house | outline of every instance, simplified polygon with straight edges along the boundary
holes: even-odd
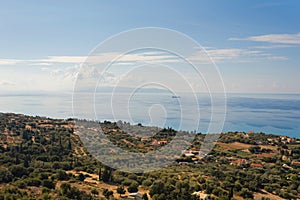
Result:
[[[290,143],[295,143],[295,138],[287,138],[287,142]]]
[[[193,157],[196,155],[194,154],[190,151],[188,150],[184,150],[183,152],[182,150],[182,155],[186,156],[187,157]]]
[[[261,164],[252,163],[250,166],[256,168],[262,168],[265,167]]]
[[[287,136],[280,136],[280,139],[283,141],[287,139]]]
[[[204,194],[202,199],[200,196],[200,200],[212,200],[211,196],[207,194]]]
[[[186,153],[182,155],[184,155],[184,156],[188,157],[192,157],[196,156],[192,153]]]
[[[143,142],[147,142],[151,140],[149,137],[142,137],[141,140]]]
[[[44,128],[53,128],[53,125],[50,123],[41,123],[37,125],[39,126],[37,127]]]
[[[161,141],[154,140],[152,143],[153,146],[160,146],[158,145],[162,146],[166,145],[168,142],[169,141],[163,140],[159,140]]]
[[[283,164],[282,167],[284,168],[293,170],[294,169],[286,164]]]
[[[138,193],[131,193],[128,195],[128,199],[138,200],[142,200],[143,195],[141,193],[137,192]]]
[[[189,150],[197,152],[196,151],[198,152],[198,149],[195,147],[194,147]]]
[[[197,148],[192,148],[191,147],[190,152],[196,155],[199,155],[200,152],[199,151]]]
[[[159,143],[157,144],[162,145],[166,145],[168,142],[165,140],[161,140],[157,142]]]
[[[200,192],[195,192],[191,195],[195,195],[199,197],[199,200],[211,200],[212,199],[210,195],[203,193],[205,192],[198,191]]]
[[[279,141],[278,138],[268,138],[267,141],[271,143],[278,142]]]
[[[154,140],[152,143],[153,146],[158,146],[159,145],[157,140]]]
[[[292,164],[293,165],[300,166],[300,162],[296,161],[292,161],[291,165]]]
[[[237,159],[239,160],[235,160],[230,163],[230,165],[240,166],[246,164],[250,163],[249,162],[248,160],[244,159]]]
[[[198,150],[194,148],[189,150],[184,150],[182,151],[182,155],[183,155],[187,157],[194,157],[194,156],[199,158],[201,154],[202,153]]]
[[[256,157],[258,158],[269,157],[267,158],[272,157],[275,155],[271,154],[264,153],[260,154],[256,154]]]

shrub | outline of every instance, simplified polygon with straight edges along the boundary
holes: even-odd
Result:
[[[69,178],[67,174],[64,170],[58,170],[57,175],[57,179],[60,180],[68,180]]]
[[[55,189],[55,185],[53,181],[46,179],[42,181],[42,186],[47,188],[50,189]]]
[[[19,180],[15,182],[14,181],[14,185],[21,189],[25,189],[27,185],[25,181],[23,180]]]
[[[124,195],[126,191],[125,191],[124,187],[118,187],[117,189],[117,193],[120,194],[120,197],[123,193]]]
[[[40,175],[39,176],[41,180],[49,179],[48,178],[48,174],[46,173],[40,173]]]
[[[102,194],[107,198],[105,199],[109,199],[111,195],[112,196],[113,195],[113,191],[106,189],[104,189]]]
[[[126,186],[130,186],[131,185],[133,181],[127,178],[122,182],[122,185]]]
[[[143,200],[148,200],[148,196],[147,193],[144,193],[142,197]]]
[[[23,166],[17,165],[15,165],[11,167],[10,166],[9,171],[16,177],[22,177],[24,175],[28,175],[28,171]]]
[[[34,186],[39,187],[41,185],[41,181],[39,179],[35,178],[28,178],[27,180],[26,178],[27,186]]]
[[[71,189],[71,185],[68,183],[62,183],[60,187],[60,188],[62,192],[62,194],[65,194],[63,195],[67,194],[70,189]]]
[[[7,183],[12,181],[13,177],[12,173],[9,171],[4,169],[0,169],[0,183]]]
[[[246,188],[242,188],[240,192],[239,191],[239,195],[245,198],[253,198],[253,192]]]
[[[135,174],[130,174],[129,173],[128,178],[132,180],[137,180],[137,175]]]
[[[128,187],[128,191],[129,193],[133,193],[138,191],[138,186],[140,185],[136,182],[132,182],[130,186]]]
[[[147,187],[151,186],[153,182],[151,180],[147,179],[143,181],[142,184],[143,186]]]
[[[97,189],[93,188],[92,190],[91,188],[91,193],[94,195],[98,195],[99,193]]]
[[[84,176],[81,172],[76,178],[78,179],[76,180],[83,181],[84,181],[86,177],[85,178],[85,174]]]

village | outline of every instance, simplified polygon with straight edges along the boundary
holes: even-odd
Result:
[[[45,117],[32,117],[20,114],[0,114],[1,124],[0,128],[1,134],[1,149],[3,158],[0,159],[5,173],[18,173],[14,171],[14,167],[27,166],[21,170],[34,167],[40,170],[44,168],[54,174],[51,180],[56,186],[46,186],[52,189],[48,194],[55,195],[61,195],[62,189],[61,183],[65,183],[83,190],[82,194],[90,194],[92,190],[95,194],[91,194],[96,198],[113,194],[113,198],[119,198],[118,191],[124,193],[121,198],[134,199],[150,199],[155,199],[157,195],[167,195],[168,188],[165,184],[173,184],[176,189],[176,181],[181,184],[189,182],[189,186],[185,186],[189,192],[183,195],[192,195],[204,200],[215,199],[227,196],[232,196],[236,199],[247,198],[261,199],[261,197],[283,199],[297,196],[297,181],[300,177],[300,139],[284,136],[250,132],[230,132],[221,134],[212,151],[206,154],[201,153],[201,147],[205,134],[197,133],[190,147],[174,158],[174,162],[159,171],[141,175],[124,174],[111,169],[102,165],[102,170],[109,172],[109,179],[99,175],[99,164],[89,153],[82,144],[80,140],[80,129],[84,128],[90,131],[97,132],[101,131],[116,145],[122,148],[144,153],[157,150],[170,144],[177,132],[170,127],[166,128],[149,127],[143,128],[141,124],[137,125],[127,124],[123,131],[116,122],[93,122],[77,123],[72,119],[52,119]],[[31,177],[20,177],[10,180],[27,184],[27,188],[34,187],[35,191],[40,191],[41,185],[45,180],[37,180],[33,172]],[[20,149],[22,149],[19,156],[13,158],[13,160],[5,156]],[[51,151],[60,152],[66,152],[61,157],[50,155]],[[32,149],[31,158],[27,162],[28,156],[21,153],[26,153],[25,149]],[[144,132],[148,133],[151,137],[138,137],[138,133]],[[161,183],[161,174],[165,174],[166,183]],[[165,188],[163,191],[156,188],[156,183]],[[102,192],[96,195],[95,190]],[[72,195],[68,192],[63,195]],[[179,196],[180,191],[175,190]],[[240,174],[237,178],[235,174]]]

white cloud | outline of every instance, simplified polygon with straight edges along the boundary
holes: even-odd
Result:
[[[44,62],[40,63],[33,63],[30,65],[37,66],[50,66],[54,64],[52,63],[48,63],[46,62],[42,63]]]
[[[86,57],[84,56],[51,56],[46,59],[34,60],[29,60],[33,62],[34,62],[38,61],[50,63],[80,63],[85,61]]]
[[[212,49],[206,50],[206,54],[207,53],[211,59],[211,60],[206,56],[205,52],[200,50],[200,51],[188,58],[191,60],[205,64],[210,63],[212,59],[215,63],[232,62],[255,62],[263,60],[287,60],[288,58],[284,56],[275,56],[271,54],[265,53],[262,51],[234,48],[228,48],[226,49]]]
[[[66,79],[64,80],[74,81],[77,77],[80,67],[80,66],[76,64],[71,66],[65,67],[45,67],[41,68],[41,71],[47,72],[51,74],[51,76],[60,80]]]
[[[28,63],[31,65],[44,66],[48,66],[53,64],[54,63],[80,63],[85,61],[86,57],[84,56],[50,56],[44,59],[0,59],[0,65],[13,65],[21,63]]]
[[[252,48],[259,49],[271,49],[286,48],[294,47],[296,46],[281,44],[271,44],[269,45],[255,46]]]
[[[270,34],[254,36],[249,37],[245,38],[229,38],[229,40],[242,40],[260,42],[274,43],[281,44],[287,44],[296,45],[300,44],[300,33],[295,33],[297,34]]]
[[[115,64],[122,65],[130,65],[140,63],[144,63],[148,62],[155,63],[171,63],[178,62],[178,58],[173,55],[169,54],[165,52],[156,51],[153,51],[149,52],[139,52],[127,54],[122,54],[118,52],[111,52],[92,55],[87,58],[87,62],[90,64],[96,64],[112,62]]]
[[[169,63],[178,62],[178,57],[169,54],[164,52],[146,52],[144,53],[128,54],[123,56],[120,60],[122,61],[133,62],[143,62],[160,63]]]
[[[15,85],[15,83],[11,81],[4,80],[0,80],[0,86],[11,86]]]
[[[230,60],[241,57],[242,56],[255,56],[260,54],[262,52],[258,51],[249,50],[243,49],[230,48],[226,49],[220,49],[208,50],[207,52],[212,58],[213,59],[219,61]]]
[[[0,59],[0,65],[14,65],[18,63],[19,61],[20,63],[20,60],[14,59]]]
[[[284,56],[271,56],[271,55],[267,58],[270,60],[280,60],[278,61],[283,60],[288,60],[288,58]]]
[[[177,58],[172,55],[162,52],[158,52],[152,51],[154,52],[148,52],[128,54],[123,55],[117,52],[109,52],[98,54],[87,56],[50,56],[46,58],[34,59],[0,59],[0,65],[13,65],[21,63],[24,63],[37,66],[48,66],[59,63],[71,64],[69,63],[77,64],[87,62],[91,64],[95,64],[106,63],[113,61],[117,59],[116,63],[126,65],[132,64],[134,62],[146,62],[151,61],[152,63],[157,62],[169,63],[173,62],[177,62],[176,60]]]
[[[176,56],[165,52],[155,51],[150,52],[141,52],[121,55],[120,53],[116,52],[110,52],[88,56],[89,57],[81,56],[51,56],[45,59],[32,59],[28,60],[12,59],[0,59],[0,65],[12,65],[20,63],[25,63],[37,66],[41,66],[44,71],[51,71],[51,74],[56,74],[61,73],[60,68],[56,68],[48,67],[46,66],[55,66],[55,64],[74,64],[72,68],[68,68],[68,73],[74,73],[73,67],[82,63],[86,62],[92,65],[104,63],[108,63],[114,61],[114,64],[125,66],[136,65],[144,63],[163,64],[178,63],[182,61]],[[218,49],[208,48],[206,51],[212,59],[216,62],[246,62],[255,61],[263,59],[283,60],[288,58],[281,56],[273,56],[270,54],[263,53],[262,51],[245,49],[233,48]],[[208,57],[202,53],[204,51],[199,51],[198,53],[189,57],[189,59],[194,60],[200,61],[204,63],[209,63],[210,61]],[[79,70],[79,66],[76,66],[76,70]],[[265,47],[256,47],[262,49]]]

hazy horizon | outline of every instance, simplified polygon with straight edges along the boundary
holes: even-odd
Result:
[[[197,105],[191,102],[192,95],[213,95],[210,101],[222,102],[217,98],[221,95],[223,104],[215,114],[225,113],[227,107],[234,120],[242,119],[244,124],[249,120],[248,125],[230,125],[230,128],[245,130],[251,128],[251,123],[256,130],[291,132],[299,129],[295,122],[299,110],[298,103],[300,91],[299,67],[300,61],[299,53],[300,43],[299,11],[300,3],[296,1],[288,1],[262,2],[257,0],[241,2],[193,1],[188,3],[179,1],[149,2],[138,1],[124,2],[111,1],[107,2],[92,1],[84,2],[63,1],[59,3],[50,1],[37,2],[30,0],[25,3],[14,1],[6,1],[0,8],[1,41],[0,50],[0,83],[1,111],[20,111],[50,114],[54,117],[72,112],[72,100],[89,96],[88,100],[78,105],[91,110],[89,114],[94,114],[92,100],[96,96],[104,96],[108,99],[109,94],[139,93],[150,96],[136,103],[140,106],[137,110],[144,110],[143,106],[148,106],[150,112],[153,106],[159,107],[158,112],[164,113],[164,99],[160,99],[159,94],[166,94],[170,96],[190,95],[187,101],[176,106],[186,106],[191,113],[198,109],[202,102]],[[120,105],[130,101],[132,94],[128,100],[117,101],[115,106],[121,109]],[[188,116],[185,120],[198,120],[197,116]],[[263,118],[263,124],[258,124],[256,118]],[[146,100],[157,97],[151,100],[153,105],[149,106]],[[101,119],[109,116],[106,109]],[[288,109],[291,119],[283,113]],[[272,122],[273,116],[278,116],[278,121]],[[172,103],[171,111],[178,109]],[[234,96],[240,99],[233,103]],[[248,119],[247,113],[251,113],[252,118]],[[107,101],[105,109],[112,103]],[[261,112],[265,107],[268,112]],[[289,106],[294,106],[293,112]],[[159,115],[155,121],[160,121]],[[206,104],[208,111],[210,104]],[[141,114],[138,119],[143,119]],[[243,107],[239,111],[238,106]],[[52,109],[46,107],[51,105]]]
[[[47,1],[40,2],[30,1],[23,3],[15,1],[9,1],[2,4],[0,10],[1,16],[0,23],[1,27],[0,64],[1,69],[0,80],[0,93],[6,92],[31,91],[50,91],[54,92],[71,91],[82,63],[97,45],[113,35],[132,29],[146,27],[159,27],[176,30],[192,38],[202,46],[218,67],[228,93],[300,93],[299,64],[300,30],[298,21],[300,4],[296,1],[281,1],[269,2],[253,1],[241,2],[237,1],[233,3],[210,1],[193,1],[189,3],[177,1],[151,2],[143,3],[139,1],[126,2],[76,2],[66,1],[58,3]],[[151,50],[147,52],[134,52],[124,57],[117,67],[121,69],[133,62],[144,62],[150,59],[158,63],[180,67],[177,59],[168,54]],[[112,86],[122,78],[124,85],[134,87],[138,80],[146,77],[142,74],[138,77],[120,76],[117,71],[104,74],[106,86]],[[107,52],[100,57],[103,62],[112,59],[119,52]],[[196,54],[187,55],[189,59],[198,62],[203,61],[196,50]],[[86,77],[93,77],[100,76],[101,72],[94,70],[86,72]],[[192,73],[187,71],[191,77]],[[171,78],[165,75],[166,79]]]

